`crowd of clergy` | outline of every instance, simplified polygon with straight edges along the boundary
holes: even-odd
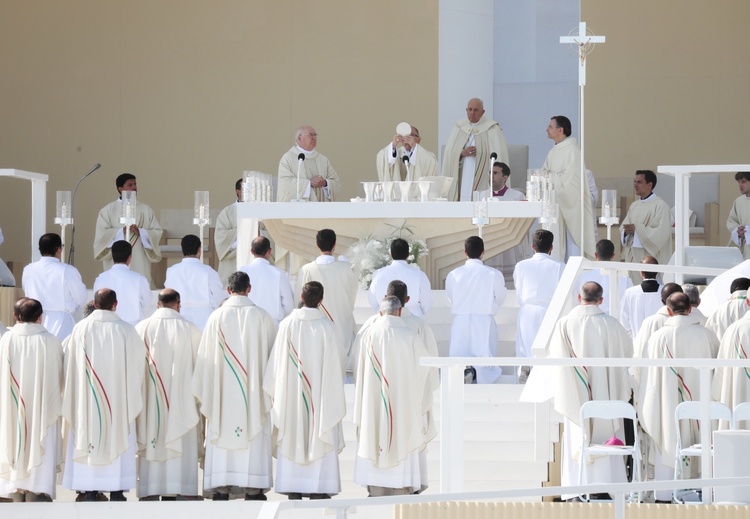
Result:
[[[438,373],[420,365],[420,358],[438,356],[435,338],[424,318],[432,306],[432,290],[425,274],[407,263],[409,243],[397,238],[390,245],[392,264],[374,273],[368,297],[375,314],[355,333],[353,313],[358,283],[356,267],[334,255],[337,234],[329,228],[317,232],[318,258],[292,269],[293,258],[281,249],[274,251],[267,236],[252,240],[252,261],[237,271],[237,204],[243,199],[240,180],[235,185],[237,201],[223,209],[216,222],[215,243],[220,263],[218,272],[201,262],[201,239],[191,234],[182,239],[183,260],[169,268],[155,310],[152,306],[150,264],[160,260],[161,228],[150,206],[139,201],[134,225],[122,227],[120,198],[101,209],[97,221],[93,255],[106,267],[95,281],[92,303],[76,268],[61,262],[62,241],[57,234],[44,234],[39,241],[40,259],[23,269],[24,297],[14,304],[15,324],[0,337],[0,497],[18,501],[54,500],[59,469],[63,487],[79,492],[80,501],[123,500],[130,489],[142,500],[215,499],[265,500],[270,488],[293,499],[326,499],[341,491],[338,456],[344,445],[341,423],[346,411],[344,383],[355,383],[354,421],[358,437],[354,478],[372,496],[417,493],[427,488],[425,449],[436,433],[431,411]],[[731,269],[706,290],[713,300],[710,314],[702,315],[697,287],[663,282],[646,265],[664,263],[671,253],[669,206],[654,193],[657,178],[651,170],[637,170],[633,182],[638,199],[630,206],[619,236],[623,261],[644,264],[643,273],[620,277],[612,288],[609,277],[591,269],[580,274],[572,310],[558,321],[547,350],[552,357],[747,358],[742,343],[750,341],[749,280]],[[697,371],[685,368],[535,368],[518,369],[529,399],[550,399],[564,418],[563,485],[579,482],[580,406],[588,400],[634,400],[647,451],[648,474],[658,479],[672,478],[676,432],[674,408],[697,395]],[[546,132],[555,143],[545,162],[560,205],[560,239],[541,228],[532,235],[532,255],[514,265],[513,278],[519,306],[515,355],[527,358],[566,265],[550,256],[554,245],[564,250],[563,259],[578,254],[604,262],[614,259],[614,243],[594,238],[595,184],[584,185],[584,216],[580,216],[581,157],[566,116],[553,116]],[[495,320],[507,293],[502,272],[485,264],[483,239],[474,235],[464,242],[465,264],[448,273],[446,289],[453,315],[449,354],[458,357],[496,357],[499,336]],[[499,124],[485,117],[481,100],[472,99],[450,135],[440,173],[455,180],[448,199],[465,200],[487,183],[499,200],[522,200],[524,194],[510,188],[507,146]],[[279,165],[277,200],[332,201],[340,189],[339,179],[327,158],[318,152],[315,128],[303,125]],[[435,155],[421,147],[419,130],[411,124],[409,134],[399,134],[376,156],[379,179],[405,180],[437,174]],[[720,369],[714,373],[713,397],[731,407],[748,400],[750,389],[744,370]],[[745,248],[750,173],[737,176],[741,195],[727,223],[738,246]],[[594,459],[587,482],[618,482],[627,478],[623,459]],[[466,383],[491,383],[499,381],[500,367],[465,367]],[[622,428],[593,421],[591,435],[595,442],[622,435]],[[136,176],[125,172],[116,179],[117,192],[137,191]],[[698,438],[694,423],[681,430],[683,441],[694,443]],[[621,297],[619,315],[610,315],[614,297]],[[581,217],[590,230],[581,234]],[[75,322],[83,305],[85,318]]]

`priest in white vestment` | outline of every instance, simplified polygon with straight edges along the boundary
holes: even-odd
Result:
[[[550,257],[553,246],[554,234],[548,230],[540,229],[533,234],[532,247],[535,253],[532,257],[517,264],[513,273],[513,278],[519,309],[517,317],[517,325],[515,351],[517,357],[533,357],[531,348],[564,270],[566,265]]]
[[[316,244],[321,253],[314,261],[302,266],[297,275],[295,293],[295,299],[299,301],[302,291],[302,286],[309,281],[318,281],[323,285],[326,296],[325,300],[321,303],[320,308],[334,324],[342,358],[346,360],[347,370],[351,363],[349,356],[354,335],[354,321],[353,312],[358,286],[358,280],[357,275],[348,261],[337,261],[333,254],[336,244],[336,233],[330,229],[323,229],[316,234]]]
[[[585,283],[591,281],[597,282],[603,289],[603,297],[602,310],[608,315],[619,316],[619,310],[613,314],[614,307],[613,302],[615,301],[620,302],[626,290],[632,287],[633,283],[628,275],[623,273],[614,272],[617,282],[617,291],[610,288],[610,276],[612,271],[605,268],[601,269],[588,269],[581,272],[576,282],[575,288],[578,289]],[[596,247],[595,258],[597,262],[609,262],[613,259],[615,250],[614,245],[609,239],[602,239],[597,242]]]
[[[424,317],[432,306],[432,291],[430,282],[425,273],[415,264],[408,264],[407,259],[410,254],[410,247],[408,242],[400,237],[392,240],[390,246],[391,264],[374,272],[368,293],[368,301],[373,310],[379,309],[380,302],[386,294],[389,283],[394,280],[400,280],[406,283],[410,297],[407,306],[411,313],[419,317]]]
[[[138,479],[137,496],[142,500],[158,500],[159,496],[199,496],[198,471],[198,461],[202,454],[202,437],[197,402],[191,390],[191,384],[195,359],[201,339],[201,332],[199,328],[180,314],[181,295],[168,287],[159,293],[158,308],[152,316],[137,325],[136,330],[144,342],[147,359],[147,374],[145,386],[143,411],[136,420],[138,437],[146,440],[138,452]]]
[[[60,440],[59,419],[62,410],[63,360],[62,346],[59,340],[42,326],[42,305],[36,300],[22,297],[14,305],[15,326],[0,339],[0,497],[6,498],[10,497],[15,501],[50,501],[55,498],[57,470],[60,459]]]
[[[733,410],[739,403],[750,402],[750,369],[741,367],[723,367],[715,369],[712,390],[712,398],[723,403]],[[747,360],[750,347],[750,313],[745,313],[742,317],[729,326],[721,339],[717,359],[732,359]],[[750,427],[749,422],[745,420],[736,421],[734,428],[746,430]],[[726,429],[728,425],[725,421],[720,421],[720,428]]]
[[[750,287],[750,278],[741,277],[734,280],[730,288],[731,294],[729,298],[716,309],[708,318],[705,325],[715,333],[719,340],[722,340],[724,334],[729,327],[735,322],[744,316],[750,309],[747,304],[748,290]]]
[[[381,316],[369,326],[362,340],[362,350],[358,357],[353,420],[358,429],[358,447],[355,462],[355,482],[367,487],[370,496],[409,494],[422,491],[427,487],[428,479],[420,464],[419,453],[427,446],[428,434],[424,417],[432,404],[425,399],[425,387],[429,379],[429,369],[419,365],[420,358],[428,355],[415,333],[400,316],[402,305],[396,296],[385,296],[380,309]]]
[[[571,137],[572,129],[570,121],[567,117],[559,115],[551,118],[547,131],[548,137],[556,143],[549,152],[542,168],[549,171],[559,207],[559,228],[562,235],[557,239],[561,255],[566,261],[569,257],[582,255],[590,259],[594,257],[595,245],[594,213],[591,201],[591,195],[586,180],[581,191],[582,176],[581,167],[582,157],[575,138]],[[581,197],[582,191],[584,212],[583,218],[584,236],[581,236]]]
[[[638,170],[635,175],[634,186],[635,194],[640,198],[632,203],[621,225],[622,258],[624,262],[639,263],[647,255],[655,257],[660,264],[668,264],[672,253],[672,231],[670,209],[667,203],[653,192],[658,179],[652,170]],[[635,283],[639,282],[638,272],[631,272],[631,277]]]
[[[67,452],[62,485],[69,489],[85,492],[84,501],[97,501],[96,491],[110,491],[110,501],[125,501],[123,492],[136,487],[136,443],[135,420],[143,408],[143,387],[146,370],[145,346],[134,327],[120,318],[115,311],[117,306],[116,293],[109,289],[101,289],[95,293],[94,303],[97,310],[77,324],[64,344],[65,364],[65,383],[63,395],[63,417],[64,435],[67,439]],[[139,437],[138,442],[142,444],[145,439]]]
[[[272,400],[271,419],[274,429],[274,447],[277,464],[275,492],[288,495],[290,499],[300,499],[304,496],[313,499],[324,499],[339,493],[341,489],[338,456],[344,447],[341,423],[346,413],[342,362],[333,324],[318,308],[324,297],[324,287],[314,280],[303,285],[301,298],[304,305],[282,321],[264,377],[263,388]]]
[[[507,293],[502,273],[481,263],[484,252],[484,243],[481,237],[473,236],[466,239],[464,244],[467,260],[463,266],[458,267],[449,273],[446,280],[446,294],[451,303],[451,310],[454,317],[451,329],[449,355],[453,357],[495,357],[497,353],[498,335],[495,317],[501,307]],[[476,383],[494,383],[503,370],[499,366],[467,367],[474,372]]]
[[[418,180],[424,176],[437,176],[437,161],[435,155],[421,146],[421,138],[417,127],[411,126],[411,134],[404,136],[396,134],[391,143],[377,153],[376,164],[379,181],[407,181]]]
[[[441,171],[442,176],[454,178],[448,196],[448,200],[459,201],[472,201],[473,191],[485,191],[490,189],[490,170],[492,166],[491,154],[496,153],[495,160],[507,163],[509,155],[503,130],[497,122],[484,117],[485,110],[481,99],[473,98],[468,101],[466,110],[467,118],[456,121],[445,145]]]
[[[279,163],[278,176],[278,187],[277,202],[287,202],[294,199],[303,199],[311,201],[333,201],[341,188],[338,175],[331,165],[327,157],[317,151],[317,134],[314,128],[310,126],[303,126],[297,129],[295,137],[295,145],[283,155]],[[298,167],[300,182],[297,175]]]
[[[649,461],[654,467],[655,480],[672,479],[675,463],[677,432],[675,421],[675,409],[680,402],[699,400],[699,370],[695,368],[669,367],[650,367],[641,371],[641,380],[638,388],[639,418],[640,425],[652,441],[656,451]],[[682,293],[674,293],[666,299],[669,316],[662,328],[654,333],[648,341],[645,357],[654,359],[667,358],[716,358],[719,347],[719,341],[713,332],[700,324],[696,318],[690,315],[691,307],[689,297]],[[696,421],[682,420],[680,426],[680,433],[683,445],[690,446],[701,441]],[[700,463],[697,459],[688,457],[682,460],[685,477],[697,474]],[[672,491],[655,491],[656,499],[660,501],[671,500]]]
[[[210,314],[218,307],[227,295],[217,272],[209,266],[200,261],[201,247],[201,241],[198,236],[190,234],[183,237],[181,241],[181,247],[184,257],[182,261],[168,268],[166,272],[165,288],[171,288],[180,294],[181,308],[180,312],[183,317],[194,324],[202,331]]]
[[[683,283],[682,286],[683,291],[690,299],[692,308],[691,313],[694,317],[698,318],[701,325],[706,326],[707,318],[699,309],[701,301],[700,289],[695,285],[691,283]],[[721,338],[717,333],[717,337]]]
[[[738,278],[743,277],[750,277],[750,260],[746,260],[738,265],[727,270],[712,280],[701,294],[701,303],[699,308],[704,315],[709,316],[724,302],[730,297],[731,293],[730,289],[733,281]]]
[[[48,233],[39,238],[39,250],[42,257],[24,268],[22,279],[22,285],[25,296],[40,301],[44,310],[42,325],[51,333],[62,341],[70,334],[76,322],[73,314],[80,309],[87,299],[87,291],[79,272],[75,267],[61,262],[62,242],[59,235],[52,233]]]
[[[159,244],[163,231],[152,209],[138,199],[136,205],[135,223],[130,226],[129,242],[133,248],[133,257],[131,268],[145,277],[151,286],[151,263],[158,263],[162,258]],[[114,263],[111,252],[111,248],[114,242],[127,239],[124,225],[120,223],[120,219],[123,215],[121,196],[123,191],[137,191],[136,177],[129,173],[123,173],[116,178],[116,185],[119,196],[117,200],[107,205],[100,210],[97,220],[93,246],[95,259],[102,261],[104,270],[109,269]]]
[[[214,244],[219,261],[219,267],[218,271],[222,286],[226,286],[227,280],[229,275],[237,270],[237,261],[236,257],[238,240],[237,235],[237,206],[242,200],[242,184],[243,180],[241,178],[236,181],[235,185],[236,201],[223,209],[219,214],[216,220],[216,224],[214,234]]]
[[[750,259],[750,244],[748,244],[746,235],[750,226],[750,172],[738,172],[735,176],[741,195],[735,200],[729,213],[726,225],[731,234],[731,239],[732,243],[739,247],[742,254],[745,259]]]
[[[251,289],[248,276],[243,272],[235,272],[229,276],[227,291],[231,295],[210,317],[202,336],[192,380],[192,392],[199,401],[200,411],[206,420],[206,449],[204,467],[204,493],[216,500],[228,500],[231,494],[242,494],[246,500],[266,500],[265,494],[273,485],[271,431],[269,416],[270,402],[262,390],[264,374],[276,333],[276,327],[269,314],[252,303],[247,296]]]
[[[251,246],[252,262],[238,269],[248,274],[250,281],[251,291],[248,297],[253,303],[267,311],[274,320],[277,328],[282,319],[289,315],[295,307],[293,291],[286,273],[269,262],[272,252],[271,244],[268,238],[261,236],[253,239]]]
[[[577,485],[579,480],[581,439],[580,407],[586,402],[596,400],[615,400],[628,401],[631,394],[631,386],[626,367],[544,367],[540,366],[531,371],[522,399],[526,401],[543,401],[554,398],[554,409],[564,417],[564,428],[562,444],[562,469],[561,482],[562,486]],[[602,287],[594,282],[588,282],[581,288],[578,298],[580,305],[558,321],[550,341],[549,356],[563,358],[627,358],[632,356],[632,342],[626,331],[616,319],[605,314],[599,307],[602,302]],[[621,483],[626,481],[626,474],[624,457],[604,456],[587,460],[585,484]],[[614,436],[625,442],[623,426],[614,420],[589,420],[589,435],[592,443],[603,443]],[[576,498],[572,495],[562,495],[564,499]]]
[[[130,268],[133,257],[131,244],[123,239],[113,243],[111,248],[114,264],[107,270],[101,273],[95,280],[93,288],[95,292],[104,288],[115,290],[118,299],[117,312],[122,319],[134,326],[153,312],[152,294],[150,289],[148,280],[142,275]]]
[[[620,304],[620,321],[632,338],[636,337],[645,319],[659,311],[663,306],[660,293],[661,287],[657,279],[657,273],[641,271],[642,282],[638,285],[628,288],[623,295]],[[640,263],[645,264],[657,264],[656,259],[651,256],[647,256]]]

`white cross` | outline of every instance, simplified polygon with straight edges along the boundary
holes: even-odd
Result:
[[[585,61],[587,46],[590,44],[601,43],[605,42],[605,36],[592,36],[587,34],[586,26],[586,22],[579,22],[579,32],[577,35],[560,37],[560,43],[567,44],[573,43],[579,46],[579,85],[586,85],[586,66]]]

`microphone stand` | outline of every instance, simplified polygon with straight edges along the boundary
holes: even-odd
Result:
[[[296,198],[292,202],[301,202],[305,200],[300,197],[300,178],[301,166],[305,159],[305,154],[301,152],[298,156],[297,180],[296,187]]]
[[[74,243],[75,237],[74,203],[77,191],[82,181],[101,167],[101,163],[97,163],[84,175],[79,179],[73,191],[71,198],[71,205],[70,218],[72,223],[71,228],[71,236],[68,260],[68,264],[72,266],[74,265],[74,257],[75,247]]]

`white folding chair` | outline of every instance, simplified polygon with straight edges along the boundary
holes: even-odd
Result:
[[[736,405],[732,413],[733,422],[731,425],[731,429],[739,429],[739,422],[746,420],[750,420],[750,402],[743,402]]]
[[[582,441],[579,476],[579,485],[583,485],[584,481],[588,482],[586,476],[588,455],[597,456],[626,456],[631,455],[633,459],[633,481],[641,481],[641,471],[639,439],[636,426],[637,421],[635,409],[632,405],[624,401],[599,401],[595,400],[584,403],[580,410],[580,420],[582,435]],[[598,444],[591,444],[586,420],[592,419],[616,420],[626,418],[632,420],[633,435],[635,439],[634,445],[630,446],[625,445],[621,446]],[[588,500],[590,495],[586,494],[584,499]],[[638,499],[636,494],[635,499]]]
[[[700,420],[701,411],[700,408],[701,403],[697,401],[681,402],[675,409],[675,422],[677,439],[675,453],[674,479],[684,479],[684,471],[682,459],[686,457],[700,457],[702,454],[702,446],[699,444],[683,447],[680,429],[680,420]],[[733,423],[732,411],[724,404],[720,402],[710,402],[710,411],[709,413],[711,421],[718,420],[727,420],[731,426]],[[678,489],[673,489],[673,500],[678,503],[683,503],[682,499],[678,497]]]

